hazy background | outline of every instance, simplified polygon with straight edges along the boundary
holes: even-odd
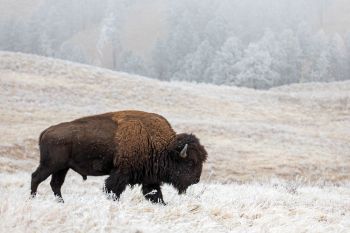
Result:
[[[284,84],[301,82],[345,80],[350,78],[350,2],[346,0],[244,0],[180,0],[176,1],[156,0],[134,0],[130,1],[118,0],[30,0],[1,0],[0,17],[0,50],[17,51],[55,57],[166,80],[184,80],[241,86],[263,89]]]

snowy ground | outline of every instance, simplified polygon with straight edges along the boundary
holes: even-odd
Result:
[[[350,82],[301,84],[276,88],[268,91],[258,91],[242,88],[178,82],[169,83],[88,66],[30,55],[0,52],[0,231],[5,232],[88,232],[113,232],[117,230],[130,232],[191,231],[206,232],[210,231],[235,232],[347,232],[350,226]],[[177,132],[192,132],[198,136],[209,152],[208,162],[205,167],[201,184],[191,187],[187,195],[178,196],[171,187],[165,187],[164,195],[168,205],[164,207],[150,204],[142,198],[138,188],[126,191],[120,202],[110,202],[100,193],[104,177],[93,178],[89,177],[87,183],[70,171],[62,188],[66,203],[62,205],[55,203],[47,181],[40,185],[38,199],[28,202],[30,174],[38,164],[37,138],[40,132],[49,125],[87,115],[124,109],[136,109],[160,113],[169,119]]]
[[[38,197],[34,200],[28,200],[28,184],[30,180],[27,173],[3,174],[0,183],[1,190],[0,226],[1,232],[166,232],[293,232],[348,232],[350,228],[350,186],[338,187],[333,186],[311,187],[275,181],[263,184],[201,184],[191,187],[186,195],[179,196],[172,187],[167,186],[163,188],[167,206],[156,205],[144,200],[139,188],[128,189],[123,193],[119,202],[108,201],[101,191],[103,178],[90,178],[84,183],[79,175],[69,176],[63,188],[65,204],[56,203],[49,187],[48,181],[41,185]]]

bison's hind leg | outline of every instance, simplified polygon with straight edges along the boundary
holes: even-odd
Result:
[[[49,169],[41,165],[39,165],[39,166],[36,170],[36,171],[32,173],[31,188],[31,197],[35,197],[37,191],[38,185],[42,182],[47,179],[47,178],[51,173]]]
[[[64,202],[61,193],[61,188],[64,182],[65,178],[66,175],[69,169],[70,168],[66,168],[61,170],[60,170],[52,174],[50,185],[54,194],[54,195],[58,197],[58,201],[60,202]]]
[[[31,195],[33,198],[36,194],[39,184],[52,174],[54,174],[51,181],[51,186],[54,192],[55,193],[60,194],[60,188],[62,185],[66,174],[68,169],[64,170],[68,167],[67,162],[69,158],[69,147],[59,144],[51,144],[47,142],[47,138],[45,138],[46,133],[40,137],[39,147],[40,149],[40,164],[36,171],[32,174],[31,189]],[[53,140],[51,137],[49,140]]]

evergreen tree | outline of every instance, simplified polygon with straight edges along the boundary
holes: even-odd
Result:
[[[302,53],[299,42],[296,36],[292,30],[284,30],[280,35],[278,39],[280,43],[281,49],[283,51],[280,55],[281,58],[280,65],[281,63],[279,72],[281,76],[281,83],[279,84],[284,84],[295,83],[300,81],[301,71],[301,59]]]
[[[206,26],[204,34],[205,39],[209,41],[209,42],[213,47],[214,49],[218,50],[223,44],[227,39],[231,33],[229,27],[228,29],[229,25],[223,18],[219,16],[216,16],[216,17],[209,21]]]
[[[237,67],[240,72],[237,76],[236,80],[235,85],[248,87],[256,89],[266,89],[272,87],[277,79],[279,75],[272,68],[272,62],[273,60],[270,54],[267,50],[262,48],[257,44],[252,43],[248,47],[244,52],[244,56],[242,60],[238,64],[237,62]]]
[[[152,64],[153,70],[152,77],[154,77],[161,80],[170,80],[171,76],[169,71],[171,66],[170,55],[169,53],[168,55],[168,48],[165,42],[166,41],[158,40],[155,44],[155,45],[152,51]]]
[[[283,79],[281,75],[286,66],[285,60],[286,54],[286,53],[281,47],[280,41],[277,38],[274,32],[273,33],[271,29],[266,29],[262,38],[257,42],[258,46],[262,51],[266,51],[268,53],[271,60],[270,63],[270,68],[269,68],[273,74],[273,77],[269,78],[271,79],[273,84],[271,85],[280,85],[284,84]]]
[[[1,50],[10,51],[17,51],[21,49],[19,47],[18,49],[19,35],[20,32],[16,30],[17,26],[16,27],[16,22],[12,20],[9,20],[2,23],[1,22],[0,29],[0,48]]]
[[[53,48],[53,42],[51,38],[45,33],[47,32],[43,32],[39,37],[39,49],[40,53],[46,56],[49,56],[54,57],[55,53],[54,49]],[[67,52],[69,52],[68,50]]]
[[[346,47],[343,39],[339,34],[335,34],[331,39],[329,42],[327,51],[328,53],[330,65],[330,70],[329,68],[328,76],[326,81],[337,80],[345,80],[346,78]]]
[[[67,41],[61,45],[59,52],[57,53],[57,57],[64,59],[81,63],[89,63],[88,57],[86,55],[81,47],[77,44],[75,44],[69,41]]]
[[[312,31],[310,25],[305,22],[303,22],[298,25],[296,34],[300,45],[301,51],[299,62],[300,62],[300,82],[305,82],[310,81],[314,57],[313,52],[313,44],[314,44],[312,36],[313,36]]]
[[[326,81],[329,77],[330,63],[328,57],[329,59],[329,57],[326,51],[322,51],[318,58],[314,62],[313,68],[311,73],[309,81],[315,81],[317,82],[322,81]]]
[[[217,84],[221,84],[234,85],[236,81],[236,77],[239,71],[238,70],[236,64],[242,57],[243,53],[242,45],[238,38],[234,37],[228,38],[220,49],[216,54],[214,60],[212,64],[207,71],[207,75],[208,79]]]
[[[131,51],[124,51],[120,56],[121,60],[118,63],[116,68],[117,70],[140,75],[147,76],[148,74],[146,66],[143,59],[142,58]]]
[[[101,65],[103,64],[103,60],[112,60],[111,69],[117,69],[117,64],[120,59],[121,53],[123,52],[121,38],[121,31],[122,26],[125,21],[126,2],[122,0],[113,1],[109,0],[106,5],[105,14],[99,25],[100,29],[96,46],[98,57],[94,59],[94,64]]]
[[[180,70],[174,74],[173,79],[193,81],[201,82],[209,81],[204,76],[207,68],[209,67],[212,61],[214,50],[210,44],[206,39],[205,41],[204,41],[200,44],[195,52],[191,54],[189,54],[185,57],[182,65],[181,66]]]
[[[311,81],[325,81],[344,80],[346,77],[346,48],[343,40],[340,36],[336,34],[330,39],[321,31],[315,35],[314,40],[315,41],[314,48],[314,58],[313,67],[311,75]]]
[[[346,36],[345,44],[346,48],[346,65],[347,69],[346,67],[345,79],[350,79],[350,32],[348,32]]]

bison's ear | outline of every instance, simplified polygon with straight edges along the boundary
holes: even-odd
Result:
[[[180,157],[185,158],[187,157],[187,150],[188,144],[185,144],[184,148],[182,149],[180,153]]]

